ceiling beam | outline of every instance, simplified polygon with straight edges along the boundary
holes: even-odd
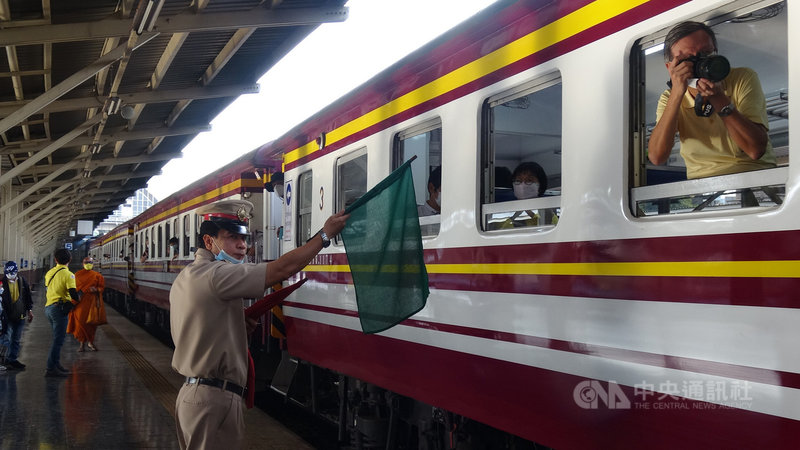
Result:
[[[39,161],[43,159],[70,142],[100,121],[99,115],[98,115],[86,121],[71,131],[62,136],[58,139],[48,144],[42,146],[37,149],[28,150],[36,153],[10,170],[0,174],[0,185],[4,184],[11,179],[34,165]]]
[[[168,16],[160,15],[154,28],[155,32],[169,34],[187,32],[197,32],[255,27],[260,28],[290,26],[317,25],[322,23],[341,22],[348,18],[348,7],[323,7],[321,8],[305,8],[274,10],[263,8],[257,8],[248,11],[209,13],[196,14],[189,12]],[[0,46],[41,44],[47,42],[66,42],[130,36],[131,28],[130,18],[108,18],[100,21],[35,26],[5,29],[0,34]]]
[[[161,103],[174,102],[187,99],[207,99],[225,97],[236,97],[240,95],[257,93],[261,90],[259,84],[244,84],[239,85],[208,87],[197,87],[182,89],[158,91],[149,90],[135,93],[123,93],[118,95],[123,104],[130,105],[144,103]],[[45,113],[62,112],[86,109],[93,107],[102,107],[107,97],[85,97],[65,100],[56,100],[40,110],[39,113]],[[10,102],[0,102],[0,117],[6,117],[31,101],[12,101]]]
[[[93,170],[102,167],[106,167],[119,165],[136,164],[152,162],[158,162],[181,158],[184,154],[177,152],[173,153],[163,153],[152,155],[147,155],[118,158],[114,158],[92,159],[89,165],[89,170]],[[46,165],[35,166],[24,173],[20,176],[27,176],[40,175],[61,168],[64,164]]]
[[[23,192],[17,195],[4,204],[0,206],[0,213],[1,213],[25,199],[28,195],[32,194],[43,187],[46,186],[63,173],[78,166],[83,161],[77,160],[63,166],[63,167],[55,171],[32,186]],[[67,181],[70,183],[75,182],[72,180]],[[64,183],[58,182],[59,186]]]

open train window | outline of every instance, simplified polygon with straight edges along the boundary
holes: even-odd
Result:
[[[297,216],[296,239],[296,246],[299,247],[305,244],[312,236],[312,218],[313,180],[311,170],[303,173],[299,175],[297,191],[295,197],[297,200]]]
[[[562,132],[562,86],[559,73],[555,73],[486,99],[482,111],[483,122],[482,157],[482,229],[487,231],[526,228],[548,229],[556,224],[560,215]]]
[[[183,216],[183,241],[182,256],[189,256],[191,244],[190,238],[191,234],[191,223],[189,219],[191,215],[187,214]]]
[[[422,237],[430,237],[438,235],[441,219],[441,185],[442,173],[447,171],[442,168],[442,129],[441,120],[437,118],[398,133],[394,136],[392,171],[413,157],[418,157],[411,165]]]
[[[690,88],[682,99],[677,133],[661,145],[650,141],[655,129],[659,138],[665,136],[664,127],[657,129],[657,112],[665,109],[671,89],[665,83],[669,81],[664,46],[667,35],[678,23],[671,23],[657,32],[639,40],[631,51],[631,130],[630,209],[638,217],[742,209],[749,211],[778,207],[784,199],[789,160],[788,123],[788,59],[786,2],[770,1],[755,2],[749,1],[734,2],[690,20],[709,26],[716,38],[716,51],[711,55],[722,55],[729,61],[730,71],[720,82],[736,110],[734,118],[741,116],[765,130],[769,141],[763,157],[751,159],[732,138],[728,141],[727,127],[716,111],[695,111],[694,91]],[[705,114],[703,127],[698,125],[698,114]]]
[[[336,164],[336,184],[335,211],[339,211],[349,206],[367,191],[367,155],[366,148],[362,148],[337,159]],[[339,238],[337,235],[336,241],[338,244]]]

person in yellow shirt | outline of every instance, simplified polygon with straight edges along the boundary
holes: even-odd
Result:
[[[67,266],[71,260],[71,255],[67,249],[57,249],[54,254],[57,265],[48,271],[45,276],[46,296],[45,313],[51,325],[53,332],[53,339],[47,362],[45,377],[67,377],[69,373],[60,363],[60,354],[65,338],[68,321],[68,315],[73,306],[79,301],[74,274],[70,272]]]
[[[776,167],[776,158],[768,136],[768,122],[765,99],[757,74],[750,68],[732,68],[727,76],[717,82],[704,78],[696,78],[695,62],[698,57],[708,57],[717,51],[716,36],[709,26],[698,22],[684,22],[675,26],[666,36],[664,51],[667,69],[670,76],[670,88],[662,93],[657,109],[657,122],[649,140],[648,157],[655,166],[666,163],[670,155],[676,132],[681,140],[680,152],[686,164],[687,178],[694,179]]]

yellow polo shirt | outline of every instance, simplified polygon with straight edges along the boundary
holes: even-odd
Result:
[[[72,301],[69,292],[70,288],[76,289],[75,275],[69,271],[66,265],[58,264],[47,272],[45,276],[46,294],[46,306],[56,303],[61,300]]]
[[[678,120],[678,131],[681,144],[680,152],[686,164],[688,179],[708,177],[776,167],[776,158],[771,144],[768,140],[766,151],[760,159],[754,160],[741,150],[730,136],[721,118],[715,113],[708,117],[698,117],[694,111],[694,97],[687,91],[682,100]],[[763,125],[767,130],[769,125],[766,110],[765,98],[756,72],[748,68],[733,68],[730,73],[722,82],[723,90],[741,114],[753,122]],[[661,118],[671,91],[667,90],[660,97],[657,109],[657,122]]]

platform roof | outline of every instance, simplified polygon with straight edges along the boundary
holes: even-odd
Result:
[[[344,0],[0,0],[0,43],[6,50],[0,60],[0,186],[10,186],[11,194],[0,206],[0,213],[13,214],[36,246],[64,237],[77,220],[102,221],[173,158],[179,158],[182,150],[198,133],[210,130],[210,121],[239,95],[258,91],[257,80],[321,23],[343,21],[348,15]]]

